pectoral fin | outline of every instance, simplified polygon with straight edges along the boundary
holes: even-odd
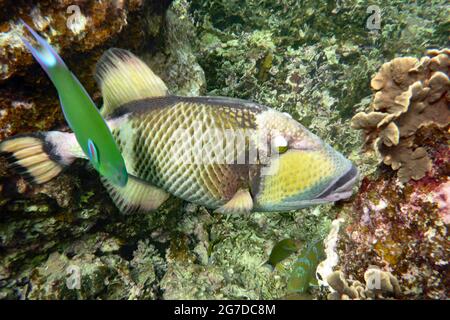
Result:
[[[215,210],[215,212],[224,213],[248,213],[252,211],[253,207],[253,200],[249,191],[245,189],[239,189],[236,193],[226,204],[219,208]]]
[[[111,183],[105,178],[101,177],[102,182],[108,191],[109,194],[115,204],[121,212],[125,214],[140,213],[145,213],[156,210],[158,207],[168,199],[169,195],[168,193],[136,177],[129,175],[127,184],[123,187],[116,186]]]

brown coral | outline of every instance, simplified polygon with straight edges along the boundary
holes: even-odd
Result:
[[[334,291],[328,294],[327,298],[330,300],[367,299],[376,299],[374,298],[382,299],[390,297],[398,298],[401,294],[401,290],[397,279],[390,272],[382,270],[375,266],[369,266],[364,275],[365,286],[359,280],[346,280],[342,271],[335,271],[327,277],[327,282]]]
[[[417,180],[423,177],[430,168],[431,160],[425,148],[416,144],[414,136],[419,128],[433,124],[443,128],[450,123],[450,111],[449,107],[450,93],[449,67],[450,63],[450,49],[432,50],[427,52],[428,56],[424,57],[420,60],[410,57],[396,58],[382,66],[371,82],[372,88],[376,91],[369,112],[360,112],[354,116],[351,123],[353,128],[365,130],[367,143],[374,143],[375,148],[379,153],[384,163],[394,170],[398,170],[398,177],[403,183],[412,178]]]

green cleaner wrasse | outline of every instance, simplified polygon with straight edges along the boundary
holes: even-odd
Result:
[[[125,186],[127,182],[127,174],[123,158],[115,141],[107,125],[90,97],[83,86],[68,68],[53,48],[29,26],[21,21],[33,36],[37,44],[36,48],[23,37],[22,41],[45,71],[57,89],[64,116],[69,126],[72,130],[82,150],[91,162],[95,169],[99,171],[101,175],[107,178],[115,184],[121,186]],[[28,168],[29,176],[33,180],[39,183],[45,182],[57,175],[62,169],[61,165],[37,162],[33,163],[29,162]],[[43,158],[39,157],[35,161]],[[35,145],[32,143],[30,147]]]
[[[301,245],[301,241],[297,240],[289,239],[283,239],[274,245],[270,254],[269,258],[267,262],[273,267],[275,268],[278,264],[297,251]]]
[[[244,213],[254,211],[289,211],[312,205],[336,201],[350,196],[359,172],[351,162],[287,114],[250,101],[223,97],[184,97],[171,95],[163,81],[142,61],[126,50],[109,49],[101,58],[97,65],[95,77],[103,94],[104,104],[100,112],[105,119],[124,158],[129,181],[125,187],[119,187],[110,183],[106,178],[102,180],[116,205],[123,213],[146,212],[157,209],[170,195],[224,213]],[[72,134],[53,131],[11,138],[0,144],[0,150],[8,153],[12,162],[20,167],[24,173],[35,175],[34,162],[30,160],[30,148],[39,148],[42,163],[68,166],[73,159],[84,156]]]

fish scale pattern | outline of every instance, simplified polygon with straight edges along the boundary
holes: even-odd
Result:
[[[121,140],[121,145],[128,143],[133,143],[132,154],[124,155],[126,158],[133,157],[133,172],[140,178],[182,199],[212,208],[219,207],[231,199],[235,192],[240,188],[249,186],[248,164],[235,164],[235,157],[241,157],[240,152],[245,152],[245,140],[235,138],[236,134],[252,134],[255,124],[255,117],[256,109],[243,107],[235,108],[225,105],[213,105],[205,103],[182,101],[169,106],[158,108],[152,108],[131,115],[130,119],[133,135],[126,141]]]

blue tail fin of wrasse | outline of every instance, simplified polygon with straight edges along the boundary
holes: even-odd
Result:
[[[33,46],[28,40],[23,37],[21,39],[25,45],[49,76],[51,76],[51,70],[56,67],[67,68],[65,64],[54,49],[48,44],[46,40],[39,35],[28,25],[21,19],[22,24],[24,25],[34,38],[38,45],[39,46]]]

